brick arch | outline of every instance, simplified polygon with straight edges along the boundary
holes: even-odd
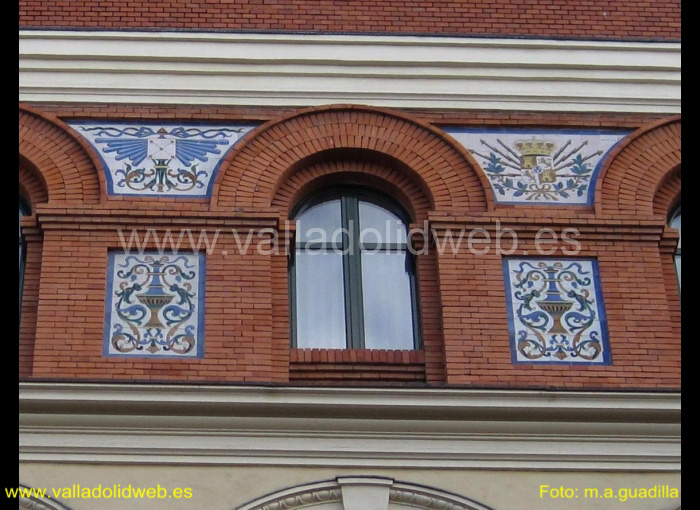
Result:
[[[272,120],[252,131],[227,157],[215,182],[212,199],[212,209],[235,208],[269,208],[285,180],[315,155],[335,155],[334,150],[344,149],[378,154],[396,163],[392,167],[398,171],[410,170],[423,184],[435,210],[483,211],[492,206],[493,202],[488,181],[471,155],[449,136],[437,128],[407,115],[386,109],[354,105],[332,105],[306,109]]]
[[[325,186],[341,183],[363,185],[383,191],[395,198],[410,214],[413,221],[420,221],[427,218],[427,212],[434,207],[433,198],[422,181],[412,174],[411,170],[398,167],[384,158],[373,158],[373,154],[367,154],[363,151],[343,151],[332,157],[326,154],[316,161],[309,161],[283,180],[276,190],[271,204],[288,216],[295,205],[307,194]]]
[[[596,214],[623,214],[647,217],[655,214],[654,202],[657,191],[669,174],[673,173],[675,169],[680,167],[681,157],[681,123],[680,116],[659,120],[634,132],[607,157],[596,188]]]
[[[74,136],[67,125],[56,118],[52,118],[30,107],[21,106],[19,112],[19,146],[20,160],[25,162],[25,166],[34,168],[41,175],[51,202],[64,201],[93,204],[100,203],[104,186],[103,178],[98,172],[95,156],[86,144]]]
[[[654,198],[653,206],[654,214],[668,216],[676,207],[680,203],[681,195],[681,170],[680,166],[671,171],[670,173],[658,188]]]
[[[19,162],[19,193],[28,202],[33,212],[37,204],[43,203],[48,201],[48,192],[46,184],[41,173],[36,169],[32,163],[20,155]]]

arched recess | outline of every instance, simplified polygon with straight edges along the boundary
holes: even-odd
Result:
[[[48,189],[43,176],[30,161],[20,155],[19,162],[19,193],[29,204],[32,211],[34,210],[37,204],[48,202]]]
[[[397,510],[419,509],[426,510],[493,510],[487,506],[467,498],[435,488],[407,482],[397,481],[391,478],[366,476],[347,476],[334,479],[297,486],[273,493],[236,507],[235,510],[294,510],[308,508],[316,510]]]
[[[28,205],[27,210],[20,220],[20,243],[22,255],[20,259],[19,302],[20,325],[18,343],[18,367],[20,377],[31,376],[34,354],[34,347],[39,299],[39,290],[43,244],[43,234],[38,226],[35,212],[37,206],[49,200],[48,190],[43,176],[30,161],[20,155],[19,168],[19,191],[20,201]]]
[[[448,135],[435,127],[404,114],[381,108],[353,105],[333,105],[306,109],[272,120],[250,132],[227,157],[215,182],[212,199],[212,209],[251,208],[270,208],[278,190],[297,170],[309,164],[309,158],[315,158],[315,162],[337,159],[343,150],[351,150],[355,156],[362,153],[370,160],[382,157],[395,171],[411,174],[414,181],[420,181],[435,210],[484,211],[493,205],[490,186],[472,156]]]
[[[680,341],[681,335],[680,270],[680,240],[679,233],[672,226],[672,215],[679,210],[681,203],[681,169],[679,165],[669,173],[659,186],[655,194],[653,204],[654,214],[661,216],[668,222],[668,226],[664,229],[659,248],[661,253],[662,269],[665,283],[672,330],[676,341]]]
[[[340,151],[325,151],[318,157],[313,157],[299,165],[298,169],[277,186],[271,205],[278,208],[288,216],[292,209],[301,198],[317,189],[334,184],[355,184],[364,185],[385,192],[401,203],[410,214],[414,222],[426,220],[427,211],[434,209],[434,199],[422,179],[409,168],[401,168],[397,162],[363,150],[342,150]]]
[[[385,193],[401,204],[410,215],[412,222],[423,228],[428,213],[435,205],[421,178],[409,168],[397,168],[394,161],[390,158],[367,152],[363,149],[345,150],[323,151],[320,157],[306,158],[296,171],[290,174],[277,188],[271,203],[285,218],[289,218],[292,210],[301,200],[317,190],[334,185],[358,185]],[[441,319],[436,255],[431,251],[416,257],[416,268],[418,280],[418,309],[424,359],[413,373],[419,382],[439,383],[445,380],[444,348],[440,326]],[[290,291],[288,287],[288,262],[286,257],[273,257],[272,270],[280,287],[273,297],[273,321],[274,337],[281,350],[289,345],[289,325],[291,311],[287,297]],[[395,374],[383,371],[379,365],[367,365],[364,372],[357,366],[339,364],[328,367],[328,371],[314,369],[313,376],[325,383],[338,382],[337,376],[344,373],[346,379],[361,377],[364,381],[376,384],[391,384],[396,383]],[[290,381],[303,372],[302,381],[309,382],[309,374],[304,371],[304,363],[290,362]],[[399,380],[405,381],[406,374],[402,373]]]
[[[655,214],[655,198],[660,187],[681,165],[681,121],[679,116],[664,119],[643,127],[630,135],[609,155],[603,165],[601,176],[596,187],[596,213],[606,215],[634,215],[640,217],[649,217]]]
[[[52,118],[28,106],[20,106],[19,115],[19,146],[20,162],[25,161],[25,166],[30,167],[41,174],[51,202],[67,201],[79,204],[99,204],[103,195],[104,178],[97,170],[97,157],[87,145],[70,132],[70,127],[56,118]]]

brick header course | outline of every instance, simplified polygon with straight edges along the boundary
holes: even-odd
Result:
[[[443,2],[392,0],[339,2],[330,0],[315,1],[251,0],[205,0],[193,3],[175,0],[142,2],[125,1],[61,0],[53,2],[34,0],[19,0],[19,28],[47,28],[224,31],[402,34],[414,34],[464,36],[523,36],[539,38],[669,40],[680,40],[680,0],[611,2],[607,0],[585,0],[577,2],[553,2],[546,0],[492,0]]]

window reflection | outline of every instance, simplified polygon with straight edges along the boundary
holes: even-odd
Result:
[[[315,196],[300,206],[296,215],[298,221],[296,248],[290,269],[293,318],[292,330],[293,344],[300,348],[336,348],[415,349],[419,344],[416,306],[416,287],[413,256],[407,245],[407,216],[403,210],[384,196],[356,188],[332,190]]]
[[[304,211],[298,218],[298,239],[303,242],[330,242],[334,233],[341,228],[341,203],[340,198],[334,198],[330,197],[327,201],[315,204]]]
[[[298,250],[296,255],[297,297],[296,301],[297,321],[297,348],[345,348],[346,342],[344,299],[343,264],[342,255],[327,250],[307,251]]]
[[[681,210],[680,205],[672,216],[669,225],[673,228],[678,229],[679,233],[679,240],[675,256],[674,255],[679,288],[680,290],[681,284],[681,219]]]
[[[403,349],[412,347],[406,345],[406,339],[411,339],[413,335],[411,321],[406,319],[410,317],[411,305],[411,277],[412,271],[409,252],[384,252],[362,253],[362,275],[365,347],[375,349]]]

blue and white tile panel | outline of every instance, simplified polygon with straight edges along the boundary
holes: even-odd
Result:
[[[227,153],[254,125],[209,125],[76,122],[69,124],[92,145],[101,157],[106,174],[109,195],[192,197],[209,197],[219,166]]]
[[[205,263],[204,254],[163,253],[147,252],[142,254],[117,252],[109,252],[109,259],[106,304],[106,317],[104,345],[104,356],[117,356],[198,358],[203,356],[204,328],[204,294]]]
[[[602,162],[609,151],[627,135],[629,131],[582,130],[578,131],[499,128],[495,129],[476,129],[453,127],[444,130],[470,151],[485,173],[492,187],[496,202],[507,204],[536,204],[589,205],[593,203],[595,185]]]
[[[504,269],[512,359],[514,363],[549,364],[611,364],[611,359],[607,326],[597,262],[593,259],[515,258],[504,258]]]

